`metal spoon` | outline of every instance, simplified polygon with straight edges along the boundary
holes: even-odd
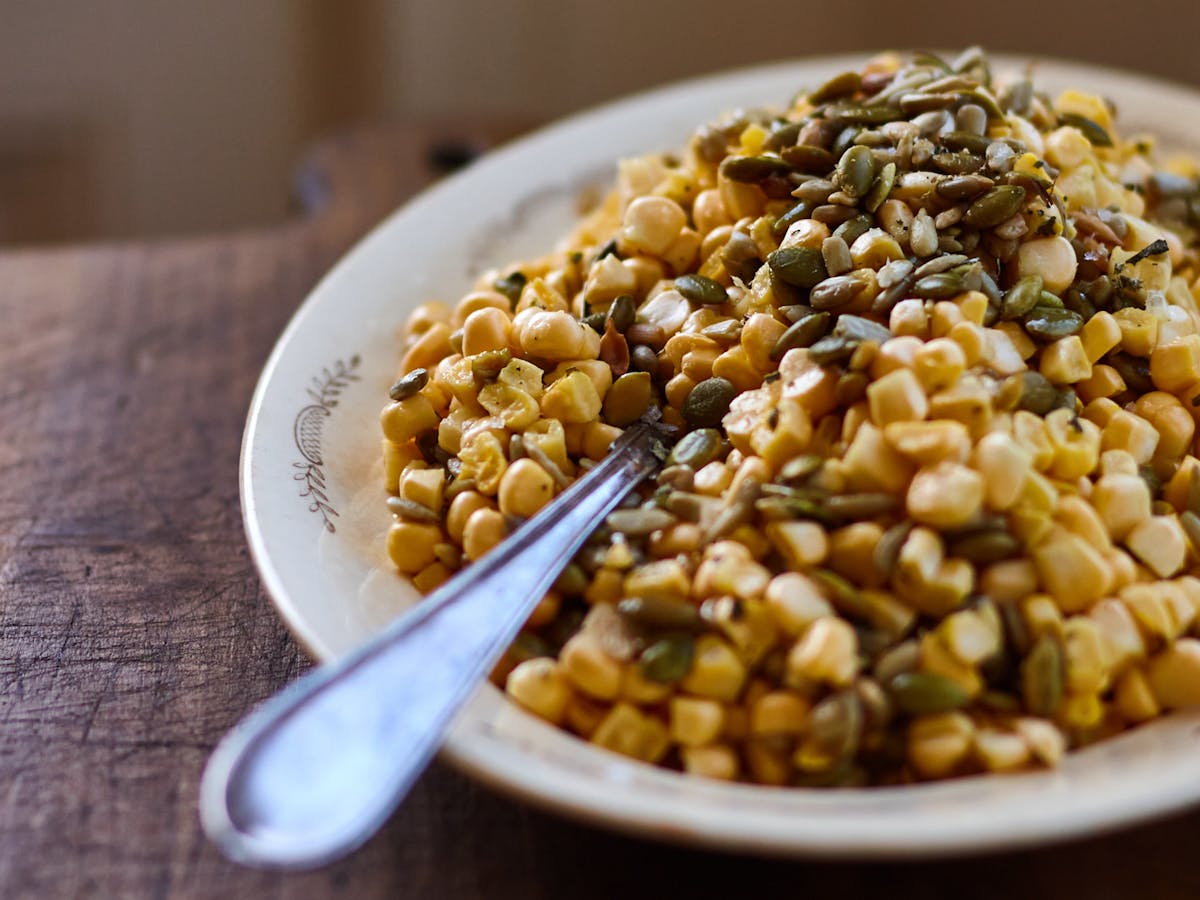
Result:
[[[206,833],[230,859],[249,865],[289,869],[313,868],[343,856],[366,841],[397,807],[434,753],[449,722],[517,634],[524,621],[592,531],[632,488],[658,468],[665,453],[658,430],[642,423],[627,429],[606,458],[479,562],[467,568],[360,649],[312,671],[255,709],[222,740],[207,763],[200,789],[200,816]]]

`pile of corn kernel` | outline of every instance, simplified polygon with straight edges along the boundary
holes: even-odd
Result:
[[[712,778],[806,787],[887,784],[1055,765],[1066,752],[1200,701],[1200,313],[1200,172],[1188,161],[1160,161],[1152,138],[1122,139],[1106,101],[1076,91],[1046,97],[1027,78],[993,79],[985,56],[974,48],[957,59],[881,57],[795,97],[784,111],[740,111],[700,128],[683,152],[621,161],[617,186],[550,255],[491,273],[455,305],[424,303],[408,319],[401,375],[382,414],[392,562],[426,592],[487,552],[603,456],[623,427],[651,415],[680,437],[659,476],[608,518],[544,598],[494,676],[516,703],[589,742],[631,757]]]

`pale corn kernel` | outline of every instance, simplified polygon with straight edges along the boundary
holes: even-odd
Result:
[[[906,495],[906,509],[912,520],[941,529],[957,527],[966,524],[978,515],[983,501],[984,481],[979,472],[962,465],[944,461],[932,467],[921,469],[913,478]]]
[[[1005,332],[992,328],[987,328],[984,333],[987,344],[984,356],[990,369],[1003,376],[1015,374],[1027,370],[1025,360],[1009,335]]]
[[[439,361],[453,352],[450,342],[451,326],[443,322],[434,322],[408,349],[401,360],[401,371],[408,373],[418,368],[433,369]]]
[[[1103,429],[1112,418],[1122,408],[1109,398],[1100,398],[1087,403],[1083,411],[1082,417],[1092,422]]]
[[[974,736],[974,754],[986,770],[996,772],[1019,770],[1030,762],[1031,753],[1028,743],[1020,735],[993,728],[980,728]]]
[[[872,422],[881,428],[892,422],[901,421],[917,421],[925,418],[929,410],[928,400],[915,374],[909,369],[898,369],[871,383],[866,390]]]
[[[1111,314],[1105,311],[1099,311],[1086,322],[1080,332],[1080,337],[1086,355],[1090,363],[1094,364],[1110,351],[1120,344],[1122,332],[1117,319]]]
[[[1101,446],[1102,450],[1119,449],[1128,451],[1140,465],[1144,465],[1152,459],[1159,441],[1159,433],[1150,423],[1133,413],[1118,409],[1102,427]]]
[[[1145,672],[1150,689],[1158,703],[1165,708],[1174,709],[1200,705],[1200,639],[1184,638],[1177,641],[1162,652],[1148,661]]]
[[[831,370],[808,361],[806,350],[791,350],[780,364],[780,372],[783,381],[782,396],[794,401],[812,420],[816,420],[836,409],[838,404],[836,391],[837,375]]]
[[[915,422],[894,422],[884,427],[884,438],[893,448],[918,465],[930,465],[947,460],[953,462],[966,462],[971,449],[971,436],[966,426],[959,422],[946,420]]]
[[[1138,474],[1105,474],[1096,481],[1090,501],[1112,538],[1122,542],[1135,526],[1149,518],[1151,511],[1151,496],[1147,484]]]
[[[1059,408],[1048,413],[1044,420],[1045,433],[1054,451],[1054,458],[1046,472],[1049,477],[1065,481],[1072,480],[1090,474],[1098,463],[1101,445],[1101,431],[1094,423],[1076,417],[1073,410]]]
[[[967,367],[972,367],[986,361],[988,356],[990,345],[986,331],[982,326],[973,322],[964,321],[954,326],[948,334],[949,339],[959,345],[963,352]]]
[[[677,203],[664,197],[642,196],[633,200],[626,209],[619,239],[620,243],[636,252],[643,252],[655,256],[662,256],[679,236],[687,224],[687,215]]]
[[[766,785],[782,785],[787,783],[792,774],[792,766],[790,756],[786,749],[781,748],[777,740],[747,740],[742,749],[746,764],[754,781]]]
[[[955,326],[965,321],[965,317],[958,305],[950,301],[943,300],[933,304],[929,317],[930,333],[934,338],[947,337]]]
[[[535,310],[524,322],[519,332],[520,345],[524,352],[532,356],[555,362],[584,358],[587,344],[585,330],[591,330],[565,311]]]
[[[1103,555],[1080,537],[1063,529],[1054,533],[1044,542],[1033,548],[1032,555],[1041,583],[1065,612],[1084,612],[1108,592],[1112,583],[1112,573]]]
[[[894,237],[879,228],[871,228],[858,237],[850,247],[852,261],[856,269],[866,268],[877,270],[889,262],[904,259],[904,252]]]
[[[1151,516],[1137,524],[1125,538],[1125,545],[1139,560],[1161,578],[1167,578],[1176,574],[1183,566],[1187,551],[1187,540],[1176,516]]]
[[[1054,599],[1050,595],[1036,593],[1023,598],[1019,604],[1023,618],[1031,640],[1035,641],[1046,636],[1053,637],[1056,641],[1061,642],[1065,617]]]
[[[1070,384],[1084,380],[1091,375],[1091,364],[1078,335],[1072,335],[1053,342],[1043,349],[1039,366],[1039,372],[1054,384]]]
[[[1159,320],[1152,312],[1134,307],[1126,307],[1113,314],[1121,330],[1121,346],[1125,353],[1141,357],[1150,357],[1157,343],[1158,338]]]
[[[537,277],[529,280],[522,290],[514,309],[515,313],[513,320],[513,334],[519,338],[521,328],[528,318],[521,318],[520,314],[527,311],[551,311],[564,312],[569,311],[570,305],[561,291],[551,283],[556,279]]]
[[[594,633],[582,630],[569,639],[560,651],[559,660],[562,672],[574,687],[597,699],[613,701],[619,694],[622,676],[622,664],[607,653]]]
[[[613,382],[612,368],[605,362],[595,359],[581,359],[559,363],[546,377],[547,383],[551,384],[574,372],[580,372],[587,376],[602,401],[611,387]]]
[[[824,241],[830,237],[830,230],[826,224],[814,219],[808,218],[799,220],[790,225],[780,245],[781,248],[802,247],[819,251]]]
[[[387,550],[389,558],[399,571],[407,575],[416,574],[436,560],[435,546],[443,540],[441,529],[437,525],[404,521],[399,521],[392,524],[387,534]]]
[[[688,571],[678,559],[664,559],[643,564],[632,569],[624,579],[624,592],[626,596],[670,600],[685,600],[688,596],[691,584]]]
[[[467,519],[463,530],[462,545],[466,559],[473,561],[480,559],[489,551],[503,540],[507,533],[507,526],[504,516],[497,510],[487,506],[474,510]]]
[[[798,571],[820,564],[826,557],[829,551],[828,537],[824,529],[815,522],[803,521],[769,522],[764,529],[767,538],[784,559],[789,568]]]
[[[475,312],[485,310],[493,310],[502,311],[507,314],[512,305],[506,295],[494,290],[482,290],[471,292],[463,297],[454,308],[453,315],[449,321],[454,328],[465,328],[465,323]]]
[[[488,351],[506,349],[509,345],[510,316],[504,310],[492,307],[475,310],[467,317],[463,327],[463,338],[462,351],[465,357]]]
[[[1159,583],[1158,587],[1164,598],[1174,625],[1173,634],[1177,636],[1186,633],[1196,620],[1200,612],[1194,604],[1189,592],[1184,586],[1182,578],[1174,581],[1164,581]]]
[[[1127,722],[1139,723],[1155,718],[1162,714],[1162,708],[1155,696],[1144,673],[1137,669],[1129,669],[1117,681],[1114,693],[1114,706]]]
[[[521,430],[528,427],[540,418],[539,404],[532,396],[520,389],[498,382],[485,385],[479,392],[478,401],[490,414],[499,418],[507,429]]]
[[[1180,512],[1187,511],[1189,503],[1189,494],[1193,480],[1200,477],[1200,460],[1190,455],[1183,459],[1174,474],[1164,487],[1162,493],[1163,498]]]
[[[1024,360],[1030,359],[1037,352],[1037,346],[1018,322],[1001,322],[994,326],[994,329],[1005,334],[1020,357]]]
[[[666,728],[657,718],[642,713],[632,705],[618,701],[610,710],[591,735],[590,742],[609,750],[645,762],[656,763],[669,749],[670,743]]]
[[[669,734],[672,741],[685,746],[699,746],[713,743],[721,734],[724,726],[725,710],[721,703],[710,699],[676,696],[669,701]]]
[[[408,469],[400,480],[399,487],[399,496],[420,504],[430,509],[440,513],[443,501],[444,489],[446,484],[444,470],[440,468]]]
[[[509,466],[502,477],[498,495],[500,511],[504,514],[522,517],[529,517],[535,514],[553,498],[555,487],[553,477],[540,465],[530,458],[523,458],[516,461]]]
[[[633,295],[639,289],[635,273],[621,262],[615,254],[608,254],[593,264],[583,288],[583,295],[586,302],[593,307],[603,308],[617,297],[623,294]]]
[[[1191,334],[1165,344],[1158,344],[1150,355],[1150,373],[1152,381],[1159,390],[1170,392],[1180,391],[1200,381],[1200,335]]]
[[[973,436],[980,437],[987,429],[993,415],[993,408],[990,390],[977,376],[966,374],[955,384],[932,395],[929,401],[929,409],[930,417],[935,419],[944,418],[961,422],[967,426]]]
[[[1088,616],[1096,625],[1105,643],[1108,664],[1114,673],[1122,671],[1130,664],[1144,658],[1146,651],[1145,642],[1127,602],[1114,598],[1105,598],[1099,602],[1089,611]]]
[[[913,369],[923,388],[929,393],[953,384],[961,375],[967,366],[967,358],[961,345],[953,338],[937,338],[926,343],[914,354]]]
[[[984,684],[975,666],[964,662],[952,652],[937,633],[927,632],[921,637],[919,645],[919,664],[922,671],[946,678],[956,683],[971,697],[975,697],[983,690]]]
[[[613,443],[622,433],[622,429],[610,424],[599,421],[588,422],[584,427],[582,446],[583,454],[588,458],[595,461],[600,461],[607,455]]]
[[[902,369],[911,369],[914,363],[916,353],[925,344],[921,338],[913,336],[898,336],[884,343],[872,359],[869,373],[872,379],[877,380],[894,371]]]
[[[692,668],[679,684],[683,691],[703,697],[707,697],[729,703],[736,700],[746,680],[747,670],[735,651],[724,639],[716,635],[706,634],[696,638]]]
[[[544,373],[542,369],[527,360],[514,358],[502,368],[497,378],[497,382],[517,388],[532,396],[535,400],[540,399],[544,391],[543,384]]]
[[[980,591],[999,603],[1016,602],[1036,590],[1038,585],[1036,570],[1031,560],[1025,559],[1014,559],[991,564],[980,573]]]
[[[799,573],[792,572],[774,576],[765,592],[765,605],[778,627],[787,635],[794,638],[800,636],[817,620],[834,615],[834,611],[813,580]]]
[[[1177,634],[1176,625],[1172,618],[1170,609],[1156,584],[1142,583],[1134,583],[1126,586],[1119,591],[1119,599],[1149,642],[1156,644],[1173,640]]]
[[[1124,392],[1127,386],[1117,370],[1107,365],[1094,365],[1090,377],[1076,383],[1074,389],[1081,400],[1087,404],[1097,399],[1112,397]]]
[[[812,419],[797,401],[785,397],[776,408],[778,414],[772,427],[768,421],[751,434],[750,447],[766,464],[771,471],[778,470],[789,460],[809,449],[813,437]]]
[[[735,750],[723,743],[701,747],[684,747],[680,749],[680,757],[686,774],[720,780],[731,781],[737,778],[740,769],[738,755]]]
[[[602,408],[602,400],[590,378],[582,371],[573,371],[553,383],[546,391],[541,401],[541,408],[543,415],[566,423],[585,424],[597,418]]]
[[[1100,469],[1101,475],[1122,474],[1139,475],[1139,466],[1136,460],[1125,450],[1109,450],[1102,453],[1100,459]]]
[[[1112,546],[1112,541],[1103,520],[1089,501],[1079,496],[1061,496],[1054,514],[1057,521],[1073,533],[1083,538],[1093,547],[1105,554]]]
[[[505,685],[506,691],[518,704],[542,718],[554,724],[562,724],[573,692],[570,685],[553,659],[542,657],[527,660],[517,665],[508,676]]]
[[[621,260],[621,265],[633,274],[635,281],[635,287],[631,293],[636,298],[645,296],[659,283],[667,276],[666,270],[661,262],[651,257],[638,255]]]
[[[895,336],[911,336],[922,339],[929,337],[929,322],[925,307],[924,301],[916,299],[906,299],[899,302],[893,307],[889,317],[889,328]]]
[[[699,254],[702,240],[699,234],[692,229],[685,227],[661,255],[662,260],[674,273],[683,273],[693,268]]]
[[[1020,498],[1026,480],[1032,471],[1032,457],[1029,451],[1010,436],[999,432],[991,432],[979,440],[974,449],[974,464],[983,477],[986,504],[999,512],[1009,509]]]
[[[463,464],[462,476],[474,478],[477,490],[488,496],[494,496],[499,489],[502,477],[508,465],[504,450],[495,434],[487,430],[477,432],[469,441],[464,437],[462,446],[459,451],[459,457]]]
[[[1106,646],[1099,627],[1090,618],[1074,615],[1066,620],[1063,627],[1063,639],[1066,668],[1066,685],[1069,692],[1081,694],[1099,694],[1109,686],[1109,676],[1106,663]]]
[[[958,712],[952,712],[918,717],[909,726],[907,738],[907,756],[917,773],[925,778],[940,778],[951,774],[967,757],[973,745],[974,725],[966,715]]]
[[[1013,724],[1016,731],[1022,738],[1035,758],[1046,766],[1054,766],[1059,763],[1067,748],[1066,736],[1052,723],[1046,720],[1032,717],[1019,717]]]
[[[410,463],[423,459],[419,449],[412,441],[399,444],[385,438],[381,440],[386,489],[389,494],[398,494],[400,479],[405,469]]]
[[[634,662],[623,664],[620,692],[620,698],[639,705],[657,705],[667,700],[672,695],[673,685],[654,681],[646,677],[640,665]]]
[[[908,460],[891,448],[884,438],[881,430],[866,422],[858,429],[852,442],[845,452],[843,459],[843,471],[848,489],[852,491],[879,491],[896,493],[906,488],[911,478],[914,468]]]
[[[1033,275],[1041,276],[1045,290],[1057,293],[1068,289],[1074,280],[1077,267],[1077,260],[1074,249],[1068,240],[1060,235],[1026,241],[1019,246],[1017,257],[1017,269],[1021,278]]]
[[[727,211],[721,198],[720,191],[714,188],[710,188],[701,192],[697,195],[692,207],[692,218],[698,230],[703,233],[707,233],[720,226],[732,224],[732,219]]]
[[[565,713],[565,725],[573,731],[586,739],[590,738],[608,713],[609,704],[592,699],[576,691],[568,703]]]
[[[760,373],[766,373],[776,369],[776,363],[771,358],[772,349],[786,330],[786,326],[772,315],[757,313],[752,315],[744,322],[740,337],[740,344],[752,366]]]
[[[857,582],[864,587],[879,587],[885,583],[887,575],[876,568],[873,559],[875,547],[884,535],[882,526],[874,522],[856,522],[829,533],[829,548],[827,564],[833,571]]]
[[[942,621],[937,630],[940,638],[947,648],[965,665],[977,665],[994,656],[1001,648],[1001,634],[980,613],[973,610],[963,610],[952,614]]]
[[[732,481],[733,471],[721,461],[714,461],[707,464],[697,471],[693,480],[693,490],[697,493],[714,497],[720,497]]]
[[[1196,422],[1175,396],[1163,391],[1153,391],[1138,398],[1133,405],[1133,412],[1150,423],[1159,432],[1159,441],[1155,451],[1155,459],[1178,460],[1191,450],[1196,430]]]
[[[384,407],[379,420],[385,438],[398,444],[404,444],[421,433],[437,427],[440,420],[430,401],[420,393],[402,400],[393,402]]]
[[[811,705],[809,701],[795,692],[780,690],[764,693],[754,701],[750,711],[749,733],[757,737],[762,737],[783,735],[796,736],[807,730]]]
[[[857,636],[850,624],[837,617],[822,617],[813,623],[793,646],[786,659],[786,679],[792,686],[808,682],[827,683],[836,687],[846,686],[852,682],[859,668]]]

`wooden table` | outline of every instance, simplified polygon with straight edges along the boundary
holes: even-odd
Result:
[[[432,176],[427,151],[439,128],[381,128],[320,146],[300,171],[301,217],[279,228],[176,241],[0,252],[0,897],[272,897],[550,898],[790,896],[1200,898],[1200,812],[1098,839],[1027,853],[927,864],[839,865],[726,857],[636,841],[550,817],[490,793],[436,764],[384,831],[357,856],[316,873],[286,876],[241,869],[223,860],[201,835],[196,814],[197,779],[213,743],[253,704],[293,678],[308,664],[270,606],[248,556],[240,522],[236,468],[245,413],[257,375],[279,331],[315,280],[363,231]]]

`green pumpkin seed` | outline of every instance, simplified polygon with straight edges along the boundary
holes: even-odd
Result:
[[[875,213],[892,191],[896,180],[897,168],[895,163],[887,163],[863,200],[863,207],[870,212]]]
[[[943,272],[919,278],[913,285],[911,291],[914,297],[929,299],[947,299],[956,296],[966,290],[966,283],[962,276],[954,272]]]
[[[607,319],[607,314],[602,312],[598,312],[584,316],[581,320],[581,322],[603,336],[605,330]]]
[[[793,195],[798,199],[809,202],[813,207],[827,203],[830,196],[835,192],[836,188],[832,181],[826,178],[814,178],[803,183],[793,191]],[[828,165],[824,171],[828,171],[833,168],[836,161],[835,157],[824,150],[828,157]]]
[[[418,502],[397,496],[389,496],[386,502],[388,510],[393,514],[412,521],[420,522],[439,523],[441,518],[437,511],[433,510]]]
[[[979,90],[973,90],[967,92],[962,95],[983,109],[989,121],[1004,119],[1004,112],[992,97],[986,92]]]
[[[693,302],[704,305],[719,305],[725,303],[728,298],[724,287],[713,279],[697,274],[687,274],[678,276],[675,280],[675,288],[685,297]]]
[[[977,172],[983,168],[984,161],[982,157],[966,152],[945,152],[932,155],[931,161],[934,166],[941,171],[953,175],[959,175]]]
[[[825,569],[814,569],[809,573],[811,578],[816,581],[833,605],[842,613],[860,619],[867,618],[868,609],[858,588],[845,578],[835,572]]]
[[[1020,318],[1032,311],[1037,304],[1043,289],[1043,281],[1040,275],[1034,274],[1022,278],[1005,293],[1001,307],[1001,317],[1008,320]]]
[[[1192,544],[1194,550],[1200,550],[1200,516],[1191,510],[1187,510],[1180,515],[1180,523]]]
[[[1103,147],[1113,147],[1113,142],[1107,131],[1095,121],[1081,115],[1072,113],[1065,113],[1059,116],[1059,124],[1077,128],[1094,146]]]
[[[894,336],[886,326],[865,317],[849,314],[842,314],[838,319],[834,329],[834,334],[860,341],[874,341],[883,344]]]
[[[846,361],[852,356],[860,343],[843,336],[831,335],[818,341],[809,348],[809,358],[819,365],[824,366]]]
[[[800,132],[804,126],[804,122],[790,122],[781,124],[772,129],[763,144],[763,149],[777,152],[796,143]]]
[[[499,350],[488,350],[471,357],[471,369],[474,376],[486,381],[494,380],[500,372],[512,359],[511,351],[506,348]]]
[[[772,235],[777,239],[782,239],[786,234],[789,228],[796,222],[809,218],[814,208],[813,204],[802,199],[772,223],[771,228]]]
[[[868,192],[876,174],[876,159],[868,148],[855,144],[845,151],[837,165],[836,183],[844,193],[853,198],[861,198]]]
[[[514,271],[508,275],[498,279],[493,284],[495,289],[506,296],[512,304],[516,304],[528,280],[526,276],[520,271]]]
[[[936,194],[950,201],[957,202],[975,198],[994,187],[993,179],[980,175],[964,175],[952,177],[939,183],[936,188]]]
[[[608,310],[608,318],[612,320],[614,328],[622,334],[636,321],[636,303],[630,295],[622,294],[615,299]]]
[[[686,676],[691,669],[694,656],[694,638],[688,634],[673,634],[660,639],[645,649],[639,659],[639,666],[645,678],[662,684],[674,684]]]
[[[683,418],[694,427],[714,427],[720,424],[737,392],[735,386],[727,379],[715,377],[700,382],[689,393],[684,403],[682,411]]]
[[[618,613],[630,623],[643,629],[679,631],[699,631],[705,629],[705,624],[702,620],[697,609],[689,603],[676,600],[657,597],[638,597],[621,600],[617,606]]]
[[[902,548],[914,526],[913,522],[903,522],[886,530],[873,550],[872,561],[879,572],[890,576],[895,566]]]
[[[675,445],[667,459],[667,465],[685,465],[697,470],[717,458],[722,446],[722,438],[720,432],[712,428],[700,428],[684,435]]]
[[[1009,377],[1005,385],[1005,393],[1015,392],[1015,401],[1012,408],[1031,412],[1039,416],[1044,416],[1053,409],[1058,397],[1058,390],[1042,375],[1036,371],[1028,370]]]
[[[848,246],[853,244],[860,237],[876,225],[870,216],[864,215],[857,215],[841,223],[836,229],[833,234],[844,241]]]
[[[744,183],[758,183],[771,176],[786,175],[791,171],[791,167],[781,158],[770,156],[729,156],[721,163],[720,171],[723,176],[732,181]]]
[[[1033,336],[1045,341],[1053,341],[1078,333],[1084,324],[1082,316],[1064,308],[1039,306],[1026,316],[1023,323],[1026,331]]]
[[[809,314],[792,324],[777,341],[771,350],[770,359],[777,362],[791,349],[809,347],[825,335],[828,330],[831,317],[828,312],[814,312],[810,310]]]
[[[389,390],[390,399],[398,402],[409,398],[420,392],[428,384],[428,371],[422,368],[417,368],[406,374],[394,383]]]
[[[824,459],[816,454],[803,454],[787,461],[780,470],[778,478],[784,482],[792,482],[805,479],[820,469],[824,463]]]
[[[949,545],[948,551],[950,556],[962,558],[976,565],[985,565],[999,561],[1013,555],[1020,547],[1019,541],[1006,531],[984,531],[961,538]]]
[[[1043,635],[1035,644],[1020,666],[1022,694],[1027,710],[1037,716],[1053,717],[1062,703],[1064,689],[1065,667],[1062,650],[1057,642],[1048,635]]]
[[[1148,360],[1126,354],[1111,354],[1106,361],[1117,371],[1129,389],[1140,394],[1155,390],[1150,374]]]
[[[911,715],[925,715],[947,712],[961,708],[970,702],[970,696],[963,687],[951,679],[932,673],[915,671],[898,674],[888,684],[888,692],[898,708]]]
[[[844,275],[827,278],[811,290],[808,301],[815,310],[834,310],[854,300],[862,290],[864,286],[862,281],[853,275]]]
[[[814,105],[818,105],[856,93],[862,88],[862,77],[857,71],[848,71],[835,76],[827,81],[809,95],[807,100]]]
[[[898,500],[894,495],[883,493],[861,493],[855,494],[832,495],[825,503],[826,509],[831,516],[842,521],[863,521],[873,519],[895,511],[898,505]]]
[[[609,423],[618,427],[624,427],[638,420],[649,408],[652,398],[652,380],[649,373],[640,371],[626,373],[615,380],[605,397],[603,405],[603,415]]]
[[[644,537],[675,524],[677,520],[673,514],[663,509],[641,507],[630,509],[619,509],[609,514],[605,522],[611,531],[629,537]]]
[[[766,262],[774,275],[787,284],[797,287],[809,289],[814,287],[829,276],[820,250],[806,247],[787,247],[775,251],[768,255]]]
[[[808,174],[824,174],[829,172],[835,167],[836,159],[828,150],[821,147],[805,144],[799,144],[794,146],[784,148],[780,153],[783,160],[796,171]],[[830,194],[826,193],[818,202],[823,202]]]
[[[869,376],[865,372],[855,371],[842,374],[838,379],[835,385],[835,399],[839,406],[846,408],[863,399],[870,382]]]
[[[897,108],[885,106],[866,106],[849,103],[841,103],[826,107],[825,114],[827,118],[854,125],[879,125],[902,118],[902,112]]]
[[[963,215],[962,222],[969,226],[980,229],[992,228],[1009,219],[1020,210],[1025,201],[1026,195],[1025,189],[1018,185],[1003,185],[993,189],[972,203]]]
[[[986,136],[965,131],[954,131],[942,136],[939,141],[948,149],[959,152],[964,151],[972,154],[983,155],[991,142]]]
[[[754,505],[755,510],[769,521],[813,520],[825,524],[831,523],[832,519],[821,503],[800,497],[768,496],[757,500]]]
[[[811,214],[811,218],[828,226],[835,228],[856,217],[856,210],[852,207],[845,206],[840,204],[827,204],[816,207]]]
[[[864,717],[860,699],[852,690],[845,690],[829,696],[818,703],[812,709],[809,726],[809,734],[816,744],[836,759],[843,759],[853,756],[857,750],[861,737]]]

